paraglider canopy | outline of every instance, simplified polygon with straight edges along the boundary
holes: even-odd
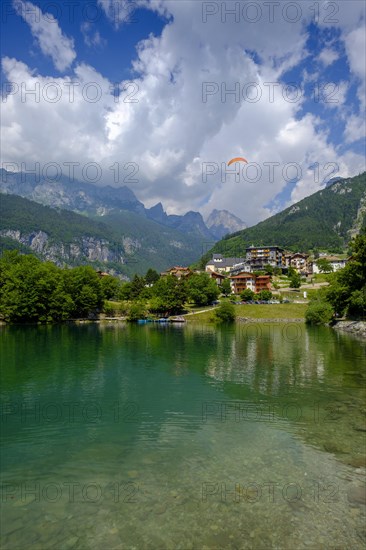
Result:
[[[228,162],[228,166],[229,166],[234,163],[237,162],[242,161],[246,163],[248,162],[245,158],[241,157],[236,157],[232,159]]]

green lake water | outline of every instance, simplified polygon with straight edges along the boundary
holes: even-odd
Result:
[[[247,549],[360,549],[366,546],[365,489],[366,343],[326,328],[310,329],[301,324],[244,324],[231,327],[133,325],[108,323],[47,327],[1,327],[1,548],[5,550],[32,549]]]

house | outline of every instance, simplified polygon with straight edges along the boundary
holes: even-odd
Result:
[[[240,294],[244,289],[249,289],[256,293],[260,292],[262,290],[270,290],[271,286],[270,284],[271,280],[269,275],[256,275],[252,273],[246,272],[242,272],[236,275],[230,276],[230,280],[233,293]]]
[[[248,289],[253,290],[251,291],[256,292],[256,277],[253,273],[243,272],[236,275],[230,276],[231,287],[234,294],[240,294],[243,290]]]
[[[338,271],[340,269],[344,268],[346,265],[348,260],[345,258],[340,258],[336,256],[320,256],[322,257],[318,259],[326,260],[329,262],[332,267],[333,272],[334,271]],[[317,274],[321,273],[317,264],[317,260],[315,260],[311,263],[310,267],[311,271],[313,274]]]
[[[206,264],[205,269],[206,272],[214,271],[217,273],[229,273],[235,266],[245,264],[245,259],[238,257],[231,257],[225,258],[220,254],[213,254],[212,259]]]
[[[216,284],[219,286],[221,286],[224,279],[227,277],[222,274],[214,271],[209,271],[211,272],[207,272],[212,279],[215,280]]]
[[[251,265],[246,262],[243,262],[236,264],[230,269],[229,274],[232,275],[236,275],[244,271],[249,273],[253,272],[252,271]]]
[[[193,274],[193,272],[189,267],[175,266],[170,268],[164,272],[161,273],[161,276],[173,275],[179,279],[189,277]]]
[[[110,274],[106,272],[100,271],[102,270],[97,270],[96,272],[99,277],[102,278],[110,276]]]
[[[263,290],[270,290],[271,288],[271,280],[269,275],[258,275],[260,276],[256,276],[255,286],[256,288],[255,292],[258,293]]]
[[[307,254],[301,253],[289,253],[284,255],[284,263],[286,267],[291,267],[301,274],[307,274],[310,272],[309,259],[309,255]]]
[[[258,270],[262,270],[266,265],[270,265],[273,267],[284,267],[283,263],[284,261],[284,249],[280,247],[276,246],[266,246],[256,247],[252,246],[246,249],[246,262],[249,263],[253,271]]]

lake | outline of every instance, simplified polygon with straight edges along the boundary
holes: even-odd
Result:
[[[206,325],[166,326],[109,323],[54,326],[1,327],[1,487],[2,495],[1,548],[78,549],[239,549],[366,548],[365,500],[365,422],[366,342],[325,328],[309,328],[302,324],[239,324],[225,328]]]

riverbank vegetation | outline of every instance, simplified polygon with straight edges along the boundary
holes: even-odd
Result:
[[[145,277],[135,275],[131,282],[124,282],[107,274],[97,273],[91,266],[81,266],[73,268],[60,268],[49,262],[42,262],[33,255],[24,255],[16,251],[8,251],[0,259],[0,317],[10,323],[58,322],[80,318],[95,318],[102,312],[113,316],[118,309],[118,314],[126,316],[132,321],[149,316],[165,317],[171,315],[182,313],[188,303],[198,306],[206,306],[216,299],[220,292],[215,282],[205,273],[193,275],[190,280],[178,279],[171,275],[161,277],[156,271],[149,269]],[[112,305],[117,302],[117,309]]]
[[[11,323],[58,322],[82,318],[97,318],[102,313],[109,317],[123,317],[133,321],[138,319],[167,317],[203,308],[203,312],[188,317],[190,321],[231,321],[237,317],[259,319],[304,319],[311,324],[324,324],[343,316],[353,319],[366,319],[366,231],[352,241],[352,257],[343,270],[327,275],[328,285],[319,289],[308,289],[310,301],[307,309],[307,303],[263,303],[271,300],[272,293],[264,289],[258,298],[262,303],[230,304],[236,297],[229,297],[229,288],[224,288],[220,308],[216,308],[215,313],[206,307],[215,303],[220,294],[220,290],[214,280],[206,273],[195,273],[187,279],[169,275],[161,277],[155,270],[149,269],[145,276],[135,275],[129,283],[107,274],[98,272],[88,265],[71,268],[60,268],[49,262],[43,262],[34,256],[22,254],[18,251],[7,251],[0,259],[0,319]],[[244,290],[239,297],[245,302],[252,302],[254,296],[250,290]],[[293,288],[291,299],[301,298],[299,290]],[[274,297],[280,301],[284,299],[284,290]]]
[[[329,286],[321,289],[313,296],[309,304],[306,314],[306,321],[310,324],[322,324],[329,323],[332,319],[343,317],[362,320],[366,319],[366,230],[364,229],[362,233],[355,238],[350,244],[352,253],[350,260],[344,268],[328,276]]]

